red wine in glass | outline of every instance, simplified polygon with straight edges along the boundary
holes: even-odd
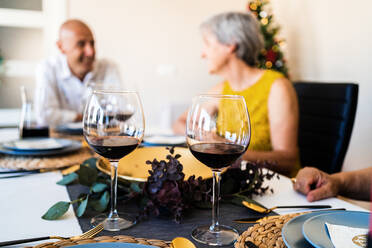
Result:
[[[83,126],[84,137],[91,148],[98,154],[106,158],[110,161],[111,169],[111,206],[109,214],[101,214],[92,218],[91,223],[94,226],[100,223],[104,222],[104,229],[110,231],[118,231],[122,229],[126,229],[136,224],[136,219],[132,214],[124,213],[119,214],[116,208],[117,202],[117,175],[119,160],[131,153],[137,148],[143,138],[145,125],[142,107],[138,94],[135,92],[116,90],[109,91],[103,90],[95,90],[91,95],[84,111]]]
[[[213,169],[220,169],[231,165],[246,151],[246,147],[242,145],[225,143],[197,143],[199,144],[194,144],[190,146],[190,150],[193,155],[201,162],[209,167]]]
[[[36,127],[23,127],[21,130],[20,137],[23,138],[40,137],[49,137],[49,127],[45,126],[41,127],[34,126]]]
[[[189,111],[186,123],[186,137],[189,148],[194,157],[211,169],[213,174],[212,207],[212,221],[211,225],[204,225],[196,227],[191,234],[192,238],[201,243],[213,246],[221,246],[230,245],[237,239],[239,235],[238,231],[231,227],[225,225],[221,225],[219,221],[219,208],[220,188],[221,174],[224,168],[231,166],[238,158],[244,154],[248,147],[250,139],[250,127],[249,116],[244,97],[235,95],[200,95],[193,98],[193,103]]]
[[[88,143],[93,149],[96,153],[110,160],[118,160],[122,158],[130,153],[136,149],[140,142],[140,140],[136,138],[127,136],[116,136],[110,137],[110,136],[90,138],[88,135],[86,139]]]

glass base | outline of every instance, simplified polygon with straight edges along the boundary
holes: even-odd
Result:
[[[222,225],[218,225],[216,229],[218,230],[211,231],[210,226],[202,226],[198,227],[192,231],[192,235],[193,239],[201,243],[213,246],[222,246],[229,245],[236,241],[239,235],[237,231],[231,227]]]
[[[111,231],[118,231],[124,229],[130,228],[132,226],[136,224],[136,220],[133,216],[123,213],[118,213],[120,217],[116,218],[108,218],[108,214],[101,214],[92,218],[91,220],[91,224],[93,227],[103,222],[104,224],[104,230]]]

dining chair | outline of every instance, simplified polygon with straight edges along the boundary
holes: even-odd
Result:
[[[357,105],[358,93],[358,85],[351,83],[331,83],[309,82],[295,82],[294,87],[297,93],[299,102],[299,129],[298,138],[300,153],[301,166],[312,166],[328,173],[333,173],[341,171],[342,166],[349,143],[353,127]]]

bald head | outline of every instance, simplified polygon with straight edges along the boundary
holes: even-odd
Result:
[[[57,42],[57,46],[62,53],[66,55],[68,65],[72,73],[76,76],[82,81],[88,72],[92,70],[95,57],[94,38],[92,33],[89,27],[83,22],[79,20],[75,19],[70,19],[63,23],[60,28],[59,34],[59,38]]]
[[[65,21],[61,26],[59,32],[59,40],[63,40],[67,38],[67,39],[72,35],[89,34],[92,36],[93,36],[91,31],[89,27],[83,22],[77,19],[72,19]]]

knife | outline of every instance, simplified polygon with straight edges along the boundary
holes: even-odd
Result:
[[[40,171],[40,169],[37,169],[33,170],[14,170],[4,171],[0,171],[0,174],[11,174],[26,173],[39,173]]]
[[[13,178],[25,176],[33,174],[49,172],[59,170],[61,171],[62,175],[66,175],[76,171],[80,168],[80,165],[71,165],[73,166],[69,166],[58,168],[47,168],[30,170],[26,170],[22,169],[20,170],[0,171],[0,179]]]
[[[4,171],[0,171],[0,179],[14,178],[19,177],[25,176],[33,174],[40,173],[40,169],[35,169],[37,170],[22,170]]]
[[[262,222],[260,221],[268,220],[274,218],[276,218],[280,215],[272,215],[274,216],[256,217],[250,217],[238,219],[233,220],[233,222],[240,223],[248,223],[246,224],[253,223],[251,224]],[[310,211],[302,212],[305,213],[319,212],[326,211],[334,211],[347,210],[344,208],[337,208],[335,209],[328,209],[322,210]]]

